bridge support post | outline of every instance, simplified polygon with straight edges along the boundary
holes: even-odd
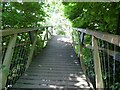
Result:
[[[37,30],[34,41],[32,45],[30,53],[28,57],[28,60],[26,66],[26,71],[29,66],[31,62],[33,56],[36,43],[37,39],[37,35],[38,31]]]
[[[95,75],[96,83],[96,88],[100,89],[103,88],[104,88],[103,83],[102,74],[101,70],[101,66],[99,54],[98,48],[97,39],[95,36],[92,36],[92,42],[93,50],[94,64]]]
[[[81,65],[83,71],[85,75],[85,76],[87,76],[86,69],[83,59],[83,53],[84,43],[83,45],[84,37],[84,33],[82,33],[78,31],[78,45],[79,49],[78,47],[79,51],[78,53],[80,58],[79,57]],[[90,87],[94,90],[94,88],[90,81],[91,80],[87,77],[86,77],[88,84],[89,82]]]
[[[14,34],[13,37],[12,36],[7,47],[7,51],[6,52],[3,64],[3,68],[0,70],[0,74],[1,74],[3,75],[0,75],[0,83],[2,83],[2,87],[0,87],[0,89],[1,90],[1,88],[4,88],[6,84],[7,80],[7,75],[8,77],[10,67],[13,54],[16,41],[17,37],[17,34]],[[1,72],[2,72],[3,73],[1,73]]]
[[[84,72],[85,75],[86,73],[85,66],[83,60],[83,53],[82,52],[83,46],[80,39],[80,32],[78,30],[78,50],[79,48],[78,52],[80,59],[81,64],[83,72]]]

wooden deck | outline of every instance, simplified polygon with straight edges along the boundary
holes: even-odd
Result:
[[[90,88],[86,80],[85,76],[82,71],[81,68],[71,44],[64,42],[61,38],[63,37],[57,36],[53,36],[53,37],[48,43],[47,47],[40,53],[37,56],[33,61],[30,66],[24,74],[20,78],[13,87],[14,88]]]

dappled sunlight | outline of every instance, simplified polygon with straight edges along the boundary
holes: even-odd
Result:
[[[67,37],[62,37],[54,36],[52,40],[51,41],[45,49],[46,51],[38,55],[38,57],[34,60],[29,68],[20,79],[17,83],[21,85],[24,85],[24,87],[28,86],[28,85],[32,87],[35,85],[36,85],[36,88],[44,88],[61,89],[69,89],[67,88],[74,89],[78,89],[82,88],[87,89],[85,88],[90,88],[89,84],[87,83],[85,75],[84,75],[76,56],[75,53],[71,52],[73,51],[73,49],[68,42],[69,40],[69,38]],[[46,57],[47,56],[49,57]]]
[[[72,43],[72,40],[68,37],[61,37],[56,40],[59,41],[67,43]]]
[[[75,74],[70,74],[69,80],[72,81],[76,80],[76,82],[74,84],[75,87],[84,88],[89,88],[88,85],[87,81],[86,83],[86,78],[84,74],[80,76],[79,76]],[[80,71],[79,73],[81,73]]]
[[[66,18],[63,11],[64,11],[64,7],[62,3],[60,2],[62,1],[58,1],[54,4],[51,3],[50,5],[52,5],[51,11],[50,9],[48,10],[51,17],[50,16],[49,21],[47,17],[46,19],[48,20],[46,20],[47,24],[49,24],[53,26],[54,26],[53,35],[62,35],[71,36],[72,29],[72,25],[69,19]]]
[[[90,88],[88,86],[88,82],[87,84],[85,76],[84,74],[80,76],[79,76],[75,74],[70,74],[69,80],[71,81],[75,80],[78,81],[74,83],[75,88],[76,87],[83,88]],[[72,77],[71,78],[71,76],[72,76]],[[81,78],[81,76],[82,76],[82,77]]]
[[[72,55],[70,55],[70,57],[75,57]]]
[[[0,32],[1,32],[0,37],[3,39],[1,45],[0,52],[1,50],[0,56],[2,57],[2,62],[0,66],[1,69],[0,76],[3,74],[3,81],[0,77],[0,82],[4,84],[0,87],[0,90],[5,88],[6,90],[10,88],[29,88],[27,89],[34,88],[43,88],[50,89],[48,88],[59,89],[72,89],[78,88],[75,90],[85,89],[94,89],[93,86],[97,89],[98,88],[113,89],[117,90],[120,86],[120,74],[119,76],[120,69],[119,65],[120,59],[120,34],[119,30],[120,28],[119,21],[120,15],[119,11],[120,7],[120,3],[112,3],[108,4],[100,3],[96,4],[92,3],[77,3],[63,2],[63,0],[45,0],[45,2],[40,1],[38,2],[23,2],[23,0],[17,0],[16,4],[15,2],[2,2],[1,5],[3,7],[1,10],[3,15],[2,24]],[[1,56],[1,52],[2,54],[3,52],[3,56]],[[111,34],[104,33],[106,32]],[[86,29],[79,29],[84,28]]]
[[[64,55],[60,54],[59,56],[62,57]]]
[[[87,80],[86,82],[86,78],[84,74],[79,76],[80,75],[72,74],[72,73],[68,75],[67,79],[59,81],[55,81],[56,83],[57,84],[52,84],[48,85],[48,87],[53,88],[57,88],[61,89],[66,88],[90,88],[88,85]],[[71,82],[73,84],[71,87]]]
[[[49,85],[50,88],[57,88],[61,89],[65,87],[62,86],[52,85]]]
[[[36,69],[37,67],[37,70],[29,70],[29,71],[25,77],[25,78],[30,77],[29,80],[30,82],[33,78],[35,84],[37,80],[37,85],[38,83],[40,87],[47,88],[57,89],[61,89],[74,88],[72,89],[78,88],[82,88],[87,89],[85,88],[90,88],[89,84],[88,84],[85,76],[81,70],[80,64],[79,63],[74,53],[70,53],[73,49],[72,47],[71,50],[69,46],[70,46],[69,42],[70,38],[68,37],[56,36],[53,37],[53,41],[52,45],[51,42],[48,46],[48,48],[50,44],[53,48],[49,48],[49,50],[51,50],[48,54],[46,53],[49,57],[48,59],[45,54],[44,59],[44,60],[39,63],[38,62],[34,65],[32,66]],[[41,55],[40,57],[41,59],[43,57],[43,53],[41,58]],[[40,72],[39,74],[37,73]],[[36,78],[37,77],[39,78]],[[22,80],[21,81],[22,83]]]

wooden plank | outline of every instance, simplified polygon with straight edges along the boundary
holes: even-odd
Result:
[[[56,65],[51,65],[47,64],[49,65],[45,65],[39,66],[33,65],[32,64],[30,68],[37,68],[46,67],[57,68],[81,68],[78,66],[74,66],[76,65],[70,66],[66,66],[58,65],[60,66]],[[61,67],[61,66],[62,66],[63,67]]]
[[[68,74],[77,74],[81,73],[82,75],[83,72],[75,70],[76,71],[61,71],[63,70],[57,71],[53,70],[49,69],[51,70],[40,70],[36,71],[30,70],[32,71],[28,71],[25,73],[55,73],[59,74],[63,73]]]
[[[31,74],[32,73],[37,74],[42,73],[47,74],[51,73],[60,74],[62,73],[67,74],[83,74],[83,72],[79,71],[74,70],[76,71],[61,71],[49,70],[44,71],[46,70],[41,71],[43,70],[38,70],[40,71],[35,72],[37,71],[26,71],[26,74]]]
[[[32,85],[28,84],[17,83],[11,90],[17,90],[17,89],[19,90],[20,89],[24,89],[22,90],[27,89],[28,90],[28,89],[32,90],[30,89],[38,89],[39,88],[43,90],[49,90],[47,89],[52,90],[57,90],[55,89],[60,90],[58,89],[62,90],[61,89],[65,90],[63,89],[74,90],[82,90],[80,89],[85,90],[88,88],[89,90],[89,87],[84,88],[84,87],[82,84],[81,87],[73,86],[74,85],[70,86],[66,85],[68,86],[60,85],[51,85],[53,84],[48,85],[44,84],[40,85],[35,84],[35,85],[30,84]],[[18,89],[18,87],[20,88]]]
[[[35,70],[35,71],[44,70],[50,70],[51,68],[55,70],[59,70],[63,71],[63,72],[67,70],[67,71],[73,71],[73,70],[77,71],[81,70],[80,71],[82,70],[80,66],[80,68],[70,67],[61,67],[63,68],[59,67],[46,67],[48,66],[44,67],[32,67],[30,66],[28,71],[32,70],[30,71]],[[63,70],[64,68],[65,70]],[[66,68],[67,69],[65,69],[65,68]],[[70,70],[70,69],[71,69],[72,70]]]
[[[97,37],[96,39],[93,35],[92,38],[92,44],[94,51],[93,49],[93,53],[94,57],[93,55],[94,59],[94,64],[95,76],[96,84],[96,88],[104,88],[103,83],[102,77],[101,66],[99,54],[97,41]]]
[[[37,62],[38,62],[42,64],[42,63],[46,62],[47,63],[52,63],[50,64],[54,63],[52,64],[56,63],[56,64],[58,63],[62,64],[63,63],[67,63],[68,61],[68,64],[79,63],[78,60],[72,60],[75,58],[71,58],[70,60],[63,59],[59,60],[54,59],[56,60],[50,59],[44,61],[42,60],[36,60],[38,61],[36,62],[31,62],[34,64],[39,64]],[[38,59],[44,59],[42,57]],[[64,62],[64,60],[65,60],[65,61]]]
[[[32,31],[40,29],[41,28],[52,27],[54,26],[44,26],[40,27],[30,28],[16,29],[10,29],[0,30],[0,37],[3,36],[12,35],[10,34],[15,34],[19,33]]]
[[[13,54],[16,41],[17,37],[17,34],[15,34],[14,36],[13,34],[13,38],[12,36],[9,42],[5,56],[3,63],[3,66],[6,67],[2,69],[2,81],[1,79],[2,83],[2,88],[4,88],[6,84],[8,73],[9,75],[9,69],[10,67]]]
[[[56,80],[60,79],[58,80],[69,79],[67,78],[74,80],[72,79],[77,80],[75,79],[80,80],[81,76],[84,75],[83,73],[78,75],[79,74],[69,73],[70,74],[62,73],[63,72],[56,74],[49,72],[51,73],[45,73],[41,72],[41,74],[39,73],[38,75],[37,73],[31,74],[33,73],[29,74],[31,73],[27,74],[23,74],[25,75],[21,77],[20,80],[25,78],[33,80],[31,78],[32,76],[34,80],[36,78],[38,80],[42,78],[43,79],[49,79],[47,80],[51,79],[49,80],[53,79]],[[85,78],[84,78],[85,80],[87,79]]]
[[[30,85],[30,88],[33,83],[35,86],[36,84],[36,88],[42,88],[43,86],[39,84],[37,87],[37,81],[38,82],[43,82],[40,80],[47,79],[45,80],[50,80],[55,84],[56,84],[55,81],[59,81],[66,80],[66,82],[70,83],[70,82],[74,82],[79,81],[81,84],[81,86],[83,82],[82,82],[81,78],[85,80],[85,84],[86,82],[86,77],[84,77],[83,71],[81,69],[80,64],[77,65],[73,62],[78,60],[77,59],[77,58],[73,49],[71,46],[64,42],[58,41],[58,38],[61,38],[56,36],[52,38],[50,42],[48,42],[48,44],[46,48],[44,49],[43,53],[38,54],[38,55],[34,60],[26,71],[20,79],[19,79],[21,83],[18,82],[14,85],[18,88],[24,87],[29,88]],[[71,83],[71,86],[68,86],[66,83],[66,87],[70,87],[74,87],[74,85],[75,84]],[[22,84],[23,83],[24,83],[23,80],[28,83]],[[48,82],[44,82],[44,84],[48,84]],[[28,80],[30,81],[25,81],[25,79]],[[31,81],[32,83],[31,85],[30,83]],[[44,86],[45,88],[48,86]],[[61,86],[61,84],[58,85]],[[80,87],[80,85],[77,86]],[[89,85],[86,86],[89,87]],[[85,86],[82,87],[85,88]],[[16,86],[17,85],[19,86]]]
[[[19,78],[21,79],[20,80],[24,79],[25,81],[25,79],[28,80],[52,80],[52,81],[56,80],[61,81],[59,80],[64,80],[69,81],[70,80],[72,82],[80,81],[81,77],[76,77],[78,78],[74,77],[70,77],[66,76],[67,77],[63,76],[65,77],[56,77],[56,78],[53,76],[49,77],[41,76],[36,77],[32,76],[26,76],[28,77],[23,76]],[[85,79],[84,76],[83,79]]]
[[[110,34],[103,32],[95,31],[84,29],[76,28],[72,28],[74,29],[81,32],[86,33],[86,34],[94,36],[99,39],[106,41],[115,45],[120,46],[120,35],[116,35]]]
[[[79,63],[78,60],[70,62],[65,62],[68,60],[64,61],[55,61],[57,60],[52,61],[52,58],[51,60],[47,60],[46,63],[55,64],[59,64],[57,63],[64,64],[62,63],[66,64],[67,63],[68,64]],[[35,64],[35,65],[39,63],[35,62],[34,62],[31,64]],[[38,61],[38,62],[42,64],[42,61]],[[70,60],[69,59],[69,61],[70,61]]]
[[[64,72],[65,71],[81,71],[81,68],[65,68],[67,69],[61,68],[57,68],[47,67],[44,67],[40,68],[31,68],[26,71],[37,71],[41,70],[46,71],[44,70],[49,70],[53,69],[54,70],[58,70],[59,71],[60,70]]]
[[[88,87],[88,83],[83,79],[81,77],[81,81],[71,82],[73,81],[59,80],[43,80],[45,79],[41,80],[27,80],[23,79],[25,80],[22,79],[17,81],[17,83],[26,84],[31,84],[35,85],[36,84],[40,85],[44,84],[49,85],[59,85],[63,86],[61,85],[68,86],[76,86],[81,87],[79,86],[84,85],[84,87]],[[75,85],[78,84],[80,85]]]
[[[64,77],[62,78],[66,77],[73,78],[78,77],[83,75],[83,73],[78,75],[79,74],[71,74],[73,73],[69,74],[71,73],[67,74],[61,73],[57,74],[53,73],[28,73],[30,74],[25,73],[24,76],[25,77],[31,76],[36,77],[44,77],[42,76],[47,77],[55,77],[57,80],[57,77],[62,77],[60,78]]]
[[[22,90],[27,90],[31,89],[29,90],[34,89],[32,90],[40,88],[42,89],[43,87],[43,89],[48,88],[46,89],[50,88],[48,86],[44,86],[38,85],[28,84],[16,83],[11,90],[19,90],[24,89]]]
[[[4,30],[0,30],[0,33],[2,33],[2,36],[7,36],[8,35],[20,33],[32,31],[40,29],[38,28],[25,28],[23,29],[10,29]],[[1,37],[1,36],[0,35],[0,37]]]
[[[55,65],[58,66],[64,65],[68,66],[72,66],[75,67],[73,66],[77,64],[73,63],[69,64],[71,63],[64,63],[66,62],[62,63],[47,63],[46,61],[45,67],[46,65],[49,66]],[[43,63],[39,64],[32,64],[32,66],[37,66],[35,65],[39,66],[37,65],[45,66],[43,64],[45,63],[41,64]]]

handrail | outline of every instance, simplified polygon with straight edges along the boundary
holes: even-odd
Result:
[[[104,86],[102,76],[101,62],[100,59],[99,50],[100,50],[107,53],[108,55],[113,56],[113,59],[119,61],[118,59],[120,58],[120,53],[116,51],[114,51],[100,47],[99,48],[98,41],[99,40],[104,41],[110,44],[116,45],[116,46],[120,47],[120,36],[118,35],[109,34],[104,32],[94,31],[86,29],[77,28],[73,28],[73,30],[76,30],[78,34],[77,33],[78,39],[75,43],[74,37],[73,38],[73,43],[74,45],[73,45],[75,48],[75,44],[76,42],[78,46],[78,55],[80,59],[81,65],[82,68],[85,74],[86,75],[87,75],[86,71],[86,67],[83,62],[84,62],[83,57],[84,56],[83,52],[83,48],[87,48],[92,50],[93,56],[94,68],[95,74],[96,88],[104,88]],[[89,39],[92,41],[92,47],[90,44],[89,46],[84,44],[83,41],[84,43],[84,35],[89,35],[93,37]],[[117,53],[117,57],[116,55]]]
[[[0,34],[1,32],[0,37],[2,36],[6,36],[7,35],[20,33],[25,32],[33,31],[37,30],[41,28],[54,27],[52,26],[43,26],[41,27],[28,28],[18,29],[11,29],[0,30]],[[12,31],[14,30],[14,32]]]
[[[98,49],[105,52],[110,55],[111,56],[115,58],[113,59],[120,62],[120,58],[119,60],[120,56],[120,53],[116,51],[111,50],[99,47],[98,48]],[[93,47],[90,45],[86,45],[85,47],[89,49],[93,50]],[[119,58],[118,56],[119,54]],[[108,53],[108,52],[109,52],[110,53]],[[117,56],[116,57],[116,55],[117,55]]]
[[[120,36],[118,35],[109,34],[104,32],[94,31],[86,29],[76,28],[72,28],[75,30],[88,34],[96,37],[97,38],[108,42],[114,44],[118,46],[120,46]]]
[[[6,49],[7,50],[3,50],[5,48],[1,49],[4,51],[5,56],[1,58],[3,59],[2,66],[4,66],[4,67],[0,69],[0,84],[2,84],[2,86],[0,86],[0,89],[4,88],[7,82],[8,80],[9,82],[8,78],[11,79],[11,75],[10,77],[8,77],[10,70],[10,68],[15,72],[10,72],[14,75],[12,77],[14,78],[15,77],[17,78],[20,73],[23,73],[29,66],[31,62],[33,55],[37,54],[35,53],[40,49],[36,46],[40,44],[37,43],[43,43],[43,44],[40,45],[43,47],[44,47],[44,43],[45,43],[47,43],[47,41],[51,38],[52,34],[48,29],[48,27],[51,27],[51,31],[53,30],[53,26],[43,26],[41,27],[28,28],[18,29],[12,29],[0,30],[0,37],[2,37],[7,44],[5,45]],[[39,29],[41,29],[41,28],[45,29],[44,31],[46,32],[45,35],[42,35]],[[22,66],[15,66],[16,65],[16,64],[17,63],[19,64],[21,60],[23,60],[20,65]],[[44,40],[43,41],[40,37],[44,36]],[[14,62],[11,62],[13,59],[13,61],[15,60],[16,62],[15,64],[12,63]],[[12,64],[14,65],[14,66],[10,67],[12,66],[10,65]],[[1,43],[4,45],[4,42]],[[22,67],[22,71],[18,71],[21,70]],[[20,34],[17,33],[22,33]],[[17,48],[14,47],[19,47]],[[19,44],[21,45],[18,45]],[[19,51],[16,51],[17,50]]]

